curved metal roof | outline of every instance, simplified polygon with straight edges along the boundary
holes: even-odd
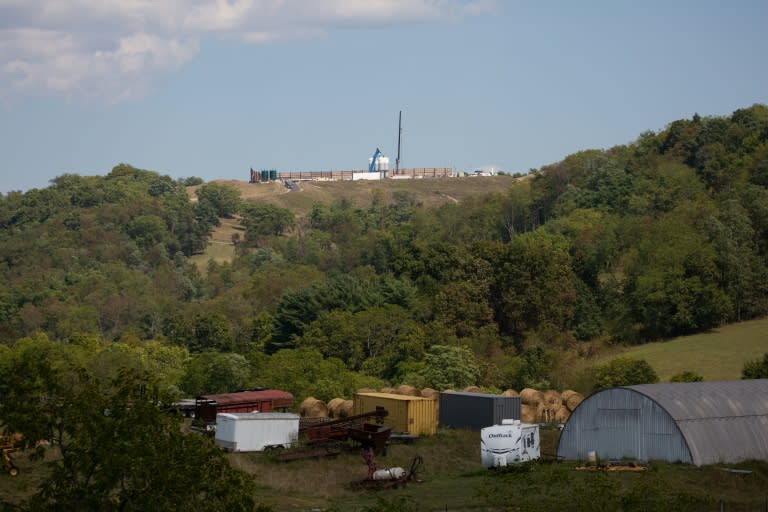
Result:
[[[755,459],[768,460],[768,379],[709,382],[651,384],[623,387],[644,395],[655,402],[668,413],[677,424],[691,452],[693,463],[697,465]]]

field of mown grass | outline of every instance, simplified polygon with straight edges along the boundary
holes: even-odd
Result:
[[[661,382],[668,382],[673,375],[686,371],[693,371],[703,376],[707,381],[740,379],[744,362],[758,358],[768,351],[768,317],[724,326],[705,333],[676,338],[668,341],[651,343],[632,347],[619,353],[613,353],[602,362],[619,355],[646,360],[658,374]]]
[[[417,476],[422,483],[410,483],[404,488],[379,491],[353,491],[348,488],[352,482],[365,478],[368,469],[356,449],[352,449],[333,458],[280,462],[273,455],[262,453],[230,453],[226,455],[232,465],[253,475],[255,499],[278,512],[359,512],[385,512],[433,511],[470,512],[512,510],[562,511],[626,510],[764,511],[768,498],[768,461],[698,468],[686,465],[651,462],[644,473],[615,473],[579,471],[579,462],[557,462],[555,457],[559,431],[555,429],[542,429],[542,460],[506,471],[487,470],[481,467],[479,433],[475,431],[443,429],[434,436],[422,438],[411,444],[394,444],[389,446],[387,455],[376,457],[380,468],[398,466],[408,469],[414,457],[420,455],[425,463]],[[49,471],[42,461],[31,462],[24,454],[17,454],[16,461],[22,472],[16,478],[0,473],[0,497],[13,503],[32,495]],[[725,467],[749,471],[745,474],[722,471]],[[54,449],[48,460],[56,458]]]

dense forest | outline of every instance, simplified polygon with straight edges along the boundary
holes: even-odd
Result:
[[[359,387],[407,384],[440,388],[479,385],[487,389],[577,386],[573,361],[590,357],[609,344],[640,344],[768,314],[768,107],[758,104],[724,117],[701,117],[674,121],[662,131],[642,133],[635,142],[605,150],[585,150],[524,176],[510,177],[508,187],[496,194],[427,209],[410,193],[375,193],[366,207],[345,200],[317,205],[300,217],[280,206],[243,201],[232,187],[191,177],[179,180],[121,163],[104,176],[59,175],[47,188],[0,195],[0,360],[0,372],[7,376],[31,354],[72,361],[105,378],[127,368],[153,375],[175,397],[261,386],[291,390],[298,398],[348,396]],[[235,238],[236,256],[231,263],[210,263],[202,272],[189,258],[202,252],[221,218],[241,218],[243,233]]]

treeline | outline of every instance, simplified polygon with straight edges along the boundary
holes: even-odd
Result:
[[[60,176],[46,189],[0,195],[0,340],[9,354],[17,339],[28,338],[42,344],[89,345],[93,354],[113,354],[113,365],[129,353],[142,362],[141,350],[167,351],[174,370],[166,369],[181,394],[221,391],[258,385],[276,386],[326,399],[350,393],[356,386],[404,382],[421,387],[480,385],[487,388],[574,387],[573,360],[596,353],[606,343],[645,343],[768,314],[768,107],[758,104],[724,117],[700,117],[676,121],[660,132],[645,132],[633,143],[604,150],[583,151],[517,180],[496,194],[434,208],[423,207],[415,194],[375,192],[365,207],[346,200],[316,206],[302,218],[275,205],[242,202],[234,189],[215,183],[202,184],[191,201],[185,188],[199,179],[178,180],[122,164],[103,177]],[[220,217],[241,217],[244,229],[236,239],[236,258],[229,264],[210,263],[202,273],[188,259],[203,250]]]

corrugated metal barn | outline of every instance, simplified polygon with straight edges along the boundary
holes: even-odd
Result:
[[[440,396],[439,409],[439,423],[441,427],[452,428],[462,428],[478,430],[495,425],[501,425],[503,419],[520,419],[520,397],[512,397],[482,393],[460,392],[441,392]]]
[[[698,465],[739,462],[745,460],[768,460],[768,379],[732,381],[655,384],[621,387],[600,391],[588,397],[573,411],[561,434],[557,457],[569,460],[585,460],[593,450],[602,460],[628,458],[644,461],[652,460],[677,461]]]

